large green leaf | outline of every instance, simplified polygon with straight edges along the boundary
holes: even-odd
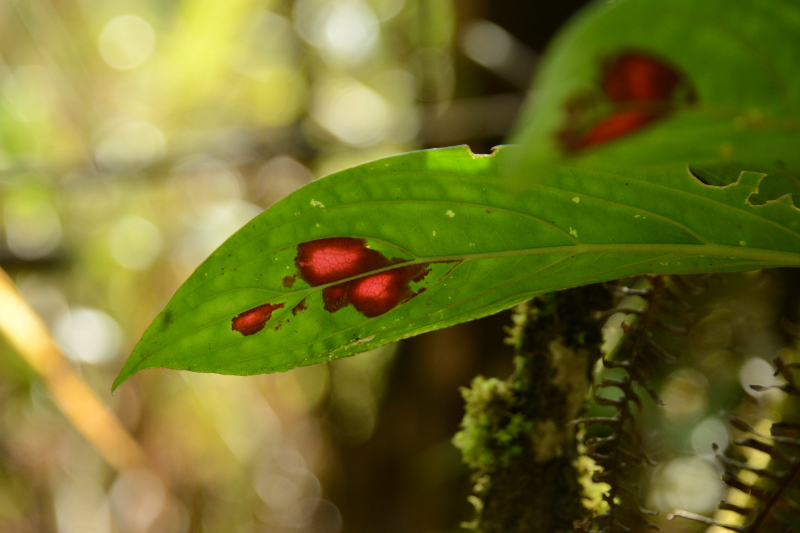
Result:
[[[543,68],[541,82],[516,138],[521,147],[505,147],[492,156],[475,156],[465,147],[408,153],[356,167],[318,180],[270,208],[229,239],[189,278],[145,333],[116,380],[114,387],[142,368],[160,367],[235,374],[273,372],[347,356],[405,337],[493,313],[542,292],[643,273],[713,272],[800,265],[800,215],[787,194],[796,188],[800,157],[797,111],[800,100],[800,11],[793,3],[762,0],[750,2],[624,0],[596,5],[560,37]]]
[[[546,184],[511,185],[495,174],[509,147],[492,156],[473,156],[465,146],[400,155],[337,173],[307,186],[254,219],[231,238],[198,268],[148,329],[116,381],[116,385],[140,369],[157,366],[224,373],[249,374],[282,370],[353,354],[398,339],[498,311],[541,292],[641,273],[702,272],[800,265],[800,217],[788,198],[753,208],[747,201],[764,175],[745,172],[737,184],[723,188],[704,186],[686,171],[680,176],[651,174],[640,179],[562,167],[554,170]],[[340,284],[370,278],[360,300],[350,302],[336,287],[354,297],[357,286]],[[319,271],[302,273],[309,266]]]

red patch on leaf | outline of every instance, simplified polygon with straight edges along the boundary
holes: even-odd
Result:
[[[296,280],[295,276],[287,276],[282,279],[282,284],[284,288],[291,288],[294,284]]]
[[[383,272],[355,280],[351,284],[349,295],[349,300],[361,313],[370,318],[382,315],[395,307],[400,303],[409,299],[415,295],[408,286],[411,281],[421,281],[429,271],[424,264],[416,266],[403,267]]]
[[[324,288],[322,294],[325,310],[332,313],[341,309],[348,305],[348,293],[351,282],[339,284]]]
[[[389,262],[381,253],[366,247],[366,240],[347,237],[334,237],[303,243],[298,246],[298,253],[295,261],[300,271],[301,276],[309,285],[316,286],[334,282],[388,266]]]
[[[657,119],[659,115],[649,111],[634,109],[620,111],[599,123],[592,129],[576,140],[572,147],[573,150],[578,150],[607,142],[635,131]]]
[[[365,316],[370,318],[382,315],[416,295],[410,288],[410,282],[421,282],[429,271],[428,265],[401,266],[360,277],[356,276],[387,268],[394,263],[399,265],[400,261],[390,261],[381,253],[368,248],[364,239],[345,237],[334,237],[300,244],[295,262],[299,269],[301,278],[312,286],[326,285],[350,278],[357,278],[323,288],[322,295],[325,310],[332,313],[352,304],[354,308]]]
[[[299,302],[296,306],[292,308],[291,312],[292,312],[293,316],[295,316],[300,312],[306,309],[307,307],[305,298]]]
[[[694,93],[683,73],[655,57],[635,51],[620,55],[606,63],[599,85],[600,91],[577,95],[566,103],[567,117],[565,126],[557,132],[557,137],[567,152],[574,152],[602,144],[630,134],[668,116],[678,105],[694,103],[695,99]]]
[[[669,100],[677,84],[682,78],[680,73],[657,59],[639,54],[622,54],[606,70],[602,84],[602,89],[613,102],[655,102]]]
[[[278,304],[265,304],[244,312],[232,319],[232,330],[237,331],[246,336],[252,335],[262,330],[274,311],[284,307],[284,303]]]

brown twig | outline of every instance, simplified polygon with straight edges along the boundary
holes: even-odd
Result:
[[[97,396],[59,350],[41,319],[23,298],[5,272],[0,269],[0,331],[23,358],[41,377],[57,405],[73,425],[87,440],[107,463],[119,472],[138,467],[151,468],[148,457],[111,411]]]

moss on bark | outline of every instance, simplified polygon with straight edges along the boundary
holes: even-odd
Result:
[[[575,425],[571,424],[583,409],[590,384],[590,370],[599,357],[600,326],[588,318],[593,310],[608,308],[611,301],[607,291],[599,286],[589,286],[544,296],[519,307],[514,312],[514,326],[509,329],[509,340],[515,347],[515,370],[508,379],[476,377],[471,388],[461,390],[467,405],[461,431],[454,438],[455,445],[461,449],[464,460],[474,471],[474,494],[471,499],[476,509],[476,520],[464,526],[485,533],[552,533],[572,531],[575,523],[583,518],[585,511],[581,502],[583,495],[575,463],[578,456]]]

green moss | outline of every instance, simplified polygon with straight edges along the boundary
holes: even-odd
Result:
[[[533,428],[533,421],[527,420],[523,414],[515,411],[514,407],[517,402],[508,383],[495,378],[487,378],[478,375],[473,381],[470,388],[462,388],[461,392],[466,404],[466,412],[461,424],[461,429],[455,436],[453,440],[454,445],[461,450],[464,462],[476,471],[487,473],[492,471],[496,468],[507,466],[510,460],[523,452],[522,437],[530,433]]]
[[[473,495],[469,498],[475,509],[475,519],[461,526],[484,533],[554,533],[572,530],[574,520],[588,513],[581,504],[583,491],[578,479],[575,428],[570,423],[584,406],[586,394],[590,387],[588,370],[599,355],[596,343],[600,338],[598,325],[582,321],[574,327],[571,315],[586,316],[584,304],[598,309],[607,308],[609,296],[603,287],[590,287],[546,295],[514,308],[506,342],[515,347],[514,370],[506,380],[477,376],[469,388],[462,389],[466,413],[453,442],[461,451],[463,460],[473,471]],[[540,491],[546,485],[550,490]]]

